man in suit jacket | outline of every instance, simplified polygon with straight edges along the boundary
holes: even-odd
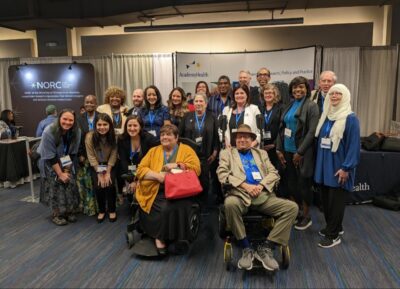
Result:
[[[268,155],[266,151],[251,147],[251,143],[257,138],[256,134],[252,132],[248,125],[242,124],[233,136],[236,138],[236,149],[234,147],[221,151],[219,166],[217,170],[218,177],[221,183],[229,183],[233,186],[226,195],[224,203],[226,216],[227,230],[231,231],[239,242],[243,249],[241,259],[237,262],[240,269],[252,270],[254,258],[257,258],[263,265],[265,269],[273,271],[279,269],[279,265],[273,256],[273,250],[276,244],[283,245],[287,245],[289,240],[291,228],[298,213],[298,206],[292,201],[281,199],[276,197],[274,191],[280,178],[278,172],[269,160]],[[247,238],[242,216],[248,212],[249,208],[277,218],[274,228],[271,231],[263,244],[259,245],[256,251],[252,249]]]
[[[326,96],[330,88],[336,83],[337,79],[336,74],[332,71],[326,70],[328,71],[323,71],[320,75],[319,81],[318,84],[318,88],[317,90],[313,90],[311,93],[310,99],[316,103],[318,104],[319,111],[319,115],[321,115],[323,110],[323,104]]]

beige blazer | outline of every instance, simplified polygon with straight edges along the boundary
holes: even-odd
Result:
[[[237,148],[229,148],[221,151],[220,155],[219,166],[217,169],[218,180],[222,183],[229,182],[233,187],[229,194],[231,194],[241,198],[246,206],[250,206],[252,202],[252,199],[246,191],[239,187],[246,179],[246,175]],[[266,151],[256,148],[251,148],[251,151],[262,178],[260,184],[264,187],[266,195],[274,193],[274,190],[280,179],[278,172],[269,159]]]
[[[100,113],[105,113],[110,116],[113,121],[113,117],[111,107],[109,104],[104,104],[97,107],[97,111]],[[123,105],[120,106],[121,119],[122,123],[121,124],[121,128],[120,130],[122,135],[123,132],[127,116],[125,114],[128,109],[128,107]]]

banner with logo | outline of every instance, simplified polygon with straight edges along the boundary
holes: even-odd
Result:
[[[34,136],[36,131],[37,124],[46,117],[45,109],[47,105],[52,104],[56,105],[58,112],[65,108],[72,108],[78,115],[80,106],[83,104],[84,97],[89,94],[95,94],[95,90],[94,69],[92,64],[69,64],[43,64],[21,65],[15,65],[8,67],[11,95],[13,105],[13,109],[17,112],[23,125],[22,134],[29,136]]]
[[[277,51],[255,52],[231,53],[176,53],[176,75],[177,85],[182,87],[187,92],[194,93],[196,83],[201,80],[206,81],[211,88],[216,85],[219,76],[226,75],[230,78],[231,82],[238,82],[239,70],[249,70],[252,75],[251,86],[259,86],[256,79],[257,72],[260,68],[265,67],[269,69],[271,73],[271,82],[276,82],[281,81],[289,84],[292,79],[297,76],[303,76],[310,80],[310,85],[313,85],[315,54],[315,46],[311,47]]]

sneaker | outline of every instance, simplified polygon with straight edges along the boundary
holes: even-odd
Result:
[[[296,230],[305,230],[312,225],[312,221],[310,217],[304,217],[294,226]]]
[[[326,229],[321,229],[318,233],[320,236],[325,237],[326,235]],[[342,230],[338,233],[341,237],[344,233],[344,230]]]
[[[52,218],[52,222],[57,225],[59,226],[63,226],[68,224],[68,223],[65,218],[59,216],[55,216]]]
[[[265,244],[260,244],[262,245],[259,245],[255,253],[255,258],[261,262],[264,268],[270,271],[274,271],[279,269],[279,265],[278,263],[273,256],[273,252],[272,249]]]
[[[70,223],[74,223],[77,222],[77,217],[75,215],[71,214],[70,213],[67,217],[67,221]]]
[[[341,239],[340,236],[338,236],[334,239],[332,239],[327,237],[323,237],[319,243],[318,244],[319,247],[326,248],[330,248],[335,246],[341,243]]]
[[[253,266],[254,254],[254,253],[253,249],[249,248],[244,248],[242,252],[242,257],[239,259],[238,264],[238,268],[240,269],[251,270]]]

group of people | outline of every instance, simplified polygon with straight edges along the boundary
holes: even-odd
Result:
[[[216,91],[211,92],[204,80],[197,83],[192,105],[188,103],[185,92],[179,87],[174,88],[169,95],[167,105],[163,104],[159,89],[153,85],[134,91],[132,96],[133,108],[125,107],[126,93],[118,87],[109,87],[105,93],[105,103],[98,107],[95,95],[86,96],[84,102],[85,112],[77,116],[71,109],[63,109],[56,118],[53,106],[45,111],[54,118],[43,130],[42,139],[38,151],[41,155],[40,166],[42,177],[41,201],[50,205],[54,224],[63,225],[77,221],[76,213],[83,210],[88,215],[97,214],[97,222],[102,223],[107,215],[110,222],[117,221],[116,207],[118,195],[122,194],[125,181],[120,176],[130,172],[136,176],[126,189],[133,193],[140,207],[140,223],[144,232],[155,240],[155,244],[160,254],[165,254],[168,242],[186,239],[189,228],[187,215],[194,199],[166,200],[164,182],[166,174],[174,170],[192,170],[199,176],[203,189],[203,198],[212,190],[219,202],[224,202],[227,226],[244,250],[237,266],[250,271],[255,257],[270,271],[279,267],[273,255],[275,245],[287,245],[293,223],[296,230],[305,230],[313,224],[309,210],[316,190],[320,195],[327,226],[318,232],[322,236],[319,247],[329,248],[341,242],[346,193],[353,188],[356,167],[359,161],[360,135],[358,119],[351,109],[349,90],[342,84],[336,84],[336,75],[331,71],[324,71],[320,76],[318,89],[312,92],[308,80],[300,76],[291,80],[287,92],[270,82],[271,77],[269,69],[261,68],[256,75],[260,87],[250,87],[251,74],[244,70],[239,72],[239,86],[232,88],[230,78],[224,75],[219,77]],[[275,225],[263,244],[253,249],[247,237],[242,217],[250,208],[275,217]],[[178,138],[188,138],[197,146],[196,150],[180,142]],[[232,189],[222,196],[221,183],[231,183]],[[284,94],[290,95],[291,101],[281,101]]]

